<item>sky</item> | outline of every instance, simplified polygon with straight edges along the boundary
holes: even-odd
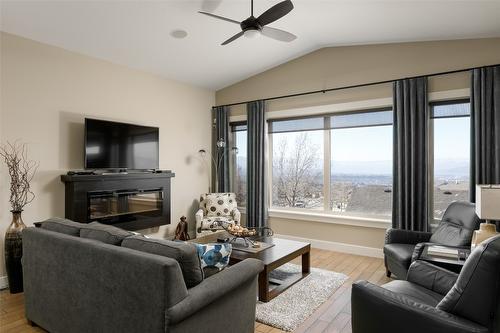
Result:
[[[470,117],[461,117],[459,118],[442,118],[434,120],[434,139],[435,143],[434,148],[434,153],[435,159],[470,159]]]
[[[332,153],[333,161],[383,161],[392,160],[393,137],[392,126],[377,126],[373,127],[342,129],[333,130],[332,137]],[[467,117],[459,118],[442,118],[434,120],[434,147],[435,159],[454,160],[469,159],[470,149],[470,119]],[[308,134],[312,144],[322,150],[323,146],[323,138],[322,131],[309,131]],[[290,147],[292,146],[298,133],[280,133],[274,135],[274,143],[278,142],[283,138],[287,138]]]
[[[392,126],[376,126],[372,127],[341,129],[332,130],[332,164],[351,162],[357,164],[364,162],[388,162],[387,166],[391,165],[392,157],[393,139]],[[470,151],[470,117],[461,117],[459,118],[444,118],[434,119],[434,160],[439,162],[439,168],[450,168],[459,162],[461,166],[468,163]],[[308,131],[308,136],[312,145],[316,146],[320,155],[318,159],[322,160],[323,150],[323,130],[318,131]],[[284,139],[288,140],[288,147],[293,147],[296,138],[301,132],[295,133],[279,133],[273,134],[273,142],[276,148],[280,140]],[[247,154],[246,145],[246,132],[236,132],[236,139],[239,147],[238,156],[246,158]]]

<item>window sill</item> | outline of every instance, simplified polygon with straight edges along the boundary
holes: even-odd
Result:
[[[384,219],[365,217],[347,216],[322,213],[297,211],[273,209],[269,209],[269,217],[315,222],[348,225],[363,227],[386,229],[391,226],[391,221]]]

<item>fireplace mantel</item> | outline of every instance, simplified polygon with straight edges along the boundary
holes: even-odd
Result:
[[[160,173],[147,172],[133,173],[70,175],[62,175],[61,179],[65,184],[65,217],[72,220],[83,223],[98,221],[102,223],[111,224],[127,230],[137,230],[171,224],[171,178],[176,175],[168,170]]]

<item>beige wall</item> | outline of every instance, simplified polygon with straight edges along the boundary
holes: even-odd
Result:
[[[408,43],[324,48],[306,55],[220,90],[216,94],[216,101],[218,105],[315,90],[388,80],[432,73],[500,63],[500,39],[488,39]],[[293,236],[379,248],[383,246],[384,229],[349,226],[338,224],[298,221],[279,218],[271,218],[270,223],[275,232]],[[268,112],[308,106],[356,101],[392,96],[391,84],[381,85],[272,101],[268,102]],[[440,77],[430,78],[429,88],[431,92],[465,88],[469,87],[470,73],[461,73]],[[231,111],[233,115],[245,114],[245,107],[236,105]]]
[[[29,154],[31,158],[40,162],[40,168],[32,186],[37,198],[27,207],[23,215],[24,222],[28,225],[52,216],[64,216],[64,188],[59,177],[71,169],[83,168],[83,122],[85,116],[135,123],[160,127],[160,168],[173,170],[176,174],[172,184],[172,221],[174,227],[181,215],[186,215],[194,230],[194,211],[199,194],[206,191],[208,187],[207,176],[195,153],[202,147],[209,149],[211,131],[210,120],[210,109],[214,102],[214,92],[190,86],[124,67],[11,35],[1,33],[1,87],[0,142],[19,139],[29,144]],[[10,220],[5,169],[1,168],[0,178],[1,191],[0,204],[0,276],[4,276],[3,253],[3,235]],[[173,231],[173,226],[152,230],[157,238]]]
[[[0,228],[0,254],[3,258],[0,258],[0,277],[4,276],[5,274],[4,260],[3,256],[4,250],[4,236],[5,230],[7,226],[10,222],[9,212],[6,206],[7,198],[7,188],[8,184],[4,166],[2,161],[0,159]],[[3,77],[4,69],[3,62],[0,57],[0,144],[3,140],[3,101],[5,100],[4,95],[3,83],[1,79]],[[0,38],[0,55],[1,57],[1,51],[3,48],[3,38]]]

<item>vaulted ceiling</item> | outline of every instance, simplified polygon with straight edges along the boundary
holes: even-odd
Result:
[[[197,13],[198,10],[205,10],[240,21],[248,17],[250,12],[250,4],[248,0],[180,1],[68,1],[5,1],[1,0],[0,30],[87,55],[146,71],[172,79],[215,90],[219,89],[319,48],[328,46],[491,37],[500,37],[500,1],[408,1],[404,0],[378,1],[294,0],[295,9],[291,13],[270,26],[290,31],[299,37],[289,44],[262,37],[253,39],[241,38],[225,47],[219,44],[239,31],[239,26],[229,22],[219,21]],[[273,0],[254,0],[256,16],[278,2]],[[176,30],[188,32],[186,38],[176,38],[171,35],[183,35]]]

